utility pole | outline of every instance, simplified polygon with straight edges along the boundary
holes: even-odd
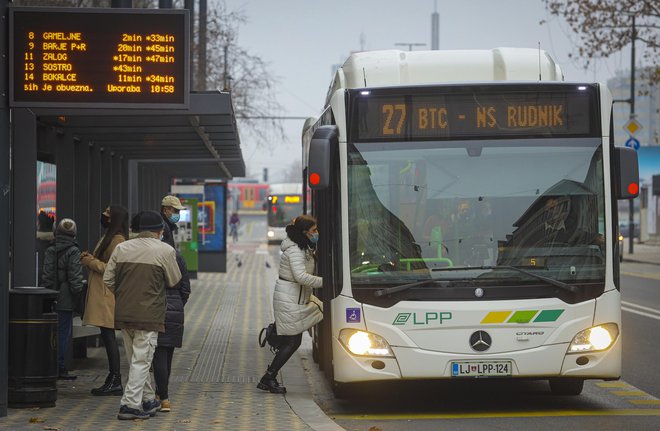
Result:
[[[631,75],[630,98],[630,120],[634,119],[635,115],[635,42],[636,38],[635,15],[632,15],[631,54]],[[629,254],[633,255],[634,247],[634,235],[635,231],[634,226],[634,199],[629,199]]]
[[[198,50],[197,90],[202,91],[206,90],[207,57],[207,0],[199,0],[199,27]]]
[[[432,15],[431,32],[431,50],[439,50],[439,14],[437,11],[437,0],[436,0],[434,6],[434,11]]]
[[[224,62],[223,83],[223,91],[228,92],[230,91],[230,82],[231,78],[228,73],[228,44],[225,44],[224,49],[224,57],[223,64]]]
[[[424,43],[410,43],[407,42],[403,43],[396,43],[393,45],[398,46],[408,46],[409,49],[407,50],[411,51],[413,50],[413,46],[426,46],[426,44]]]

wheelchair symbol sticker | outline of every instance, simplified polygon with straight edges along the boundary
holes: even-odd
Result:
[[[361,321],[361,309],[359,308],[347,308],[346,311],[346,322],[349,323],[360,323]]]

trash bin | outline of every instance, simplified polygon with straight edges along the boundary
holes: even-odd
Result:
[[[8,367],[8,406],[15,408],[40,407],[54,407],[57,397],[57,315],[53,307],[59,293],[54,290],[37,287],[19,287],[9,290]]]

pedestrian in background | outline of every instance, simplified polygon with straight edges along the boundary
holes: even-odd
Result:
[[[171,407],[169,396],[169,379],[171,372],[172,361],[175,348],[181,348],[184,331],[184,308],[188,300],[191,291],[191,287],[186,264],[182,256],[177,250],[176,259],[181,275],[181,280],[175,287],[166,289],[167,307],[165,317],[165,332],[158,332],[158,338],[153,360],[153,368],[156,387],[155,393],[161,404],[161,411],[170,413]]]
[[[109,373],[103,385],[90,391],[94,395],[121,395],[123,391],[120,369],[120,355],[115,333],[115,297],[102,280],[107,263],[117,245],[128,240],[128,213],[125,207],[112,205],[106,208],[101,215],[100,222],[105,231],[104,235],[99,241],[92,254],[86,251],[82,253],[82,263],[88,270],[88,285],[83,324],[99,327],[102,339],[105,347],[108,360]]]
[[[229,220],[230,232],[231,235],[235,244],[238,240],[238,231],[240,224],[240,219],[237,212],[233,212]]]
[[[115,295],[115,327],[122,330],[124,346],[129,364],[129,373],[117,418],[121,420],[147,419],[161,409],[161,403],[156,399],[149,372],[157,343],[158,333],[165,330],[164,324],[166,307],[165,287],[175,287],[181,278],[174,249],[160,240],[163,232],[163,221],[159,213],[152,211],[142,211],[134,217],[131,224],[138,232],[137,237],[117,245],[106,267],[103,280]]]
[[[258,384],[257,388],[274,393],[286,394],[286,388],[278,384],[276,377],[278,372],[300,346],[303,333],[322,320],[322,303],[312,295],[312,288],[322,288],[322,278],[317,276],[313,275],[315,260],[314,254],[319,236],[316,219],[309,215],[301,215],[286,227],[287,238],[282,241],[281,248],[282,253],[279,269],[279,277],[276,283],[273,298],[273,306],[277,333],[282,336],[282,341],[275,357]]]
[[[181,203],[178,197],[171,195],[166,195],[161,202],[161,209],[160,213],[164,222],[163,235],[163,241],[165,242],[174,248],[176,248],[174,239],[174,235],[178,229],[177,223],[180,219],[180,210],[186,209]]]
[[[80,251],[76,240],[77,228],[76,224],[72,219],[64,218],[56,225],[55,238],[45,252],[43,271],[43,281],[44,287],[59,291],[56,308],[58,319],[58,379],[73,380],[78,377],[68,373],[65,364],[65,359],[72,336],[73,311],[83,289],[83,277]]]

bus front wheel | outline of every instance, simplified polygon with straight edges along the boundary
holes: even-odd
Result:
[[[574,378],[552,378],[554,379],[549,379],[549,383],[551,391],[553,395],[566,395],[573,396],[580,395],[583,389],[584,383],[584,379]]]

